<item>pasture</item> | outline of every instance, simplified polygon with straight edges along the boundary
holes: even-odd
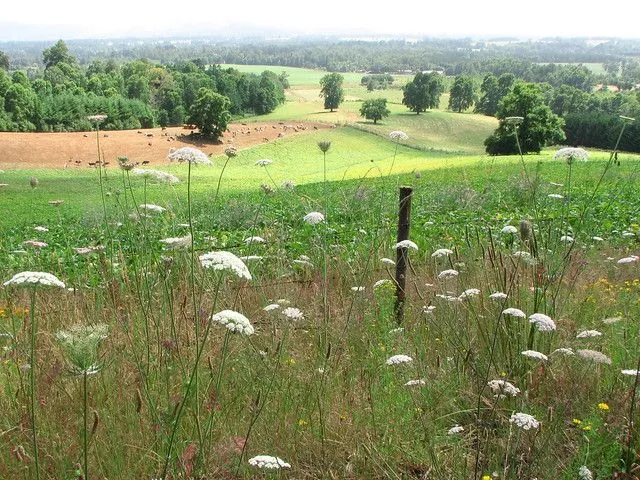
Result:
[[[640,157],[620,152],[617,166],[608,152],[591,151],[587,162],[568,163],[554,158],[555,149],[545,149],[540,155],[489,157],[482,155],[482,140],[495,126],[495,119],[438,111],[413,116],[392,105],[393,115],[377,126],[352,117],[357,101],[348,102],[333,116],[307,95],[298,102],[291,99],[263,122],[336,122],[341,127],[312,129],[242,146],[234,157],[223,154],[225,144],[204,148],[214,165],[175,163],[155,156],[149,167],[177,176],[179,183],[167,183],[165,177],[116,168],[115,157],[107,168],[20,168],[5,158],[0,176],[0,257],[5,285],[0,290],[0,429],[4,450],[0,478],[150,478],[548,479],[603,478],[636,478],[640,440],[637,424],[640,350],[638,254]],[[397,245],[398,186],[413,187],[410,244]],[[408,258],[402,321],[397,317],[395,262]],[[45,272],[56,276],[64,286],[43,275],[29,277],[35,285],[24,287],[19,272]],[[393,129],[407,132],[406,141],[388,137]],[[257,126],[248,118],[236,128]]]

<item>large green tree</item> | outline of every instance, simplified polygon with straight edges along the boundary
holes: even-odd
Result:
[[[538,84],[522,82],[517,82],[512,91],[501,100],[497,114],[500,124],[493,134],[485,140],[486,152],[491,155],[510,154],[518,153],[518,140],[523,153],[534,152],[539,153],[542,147],[565,140],[565,135],[563,130],[564,122],[562,118],[554,114],[544,100],[544,96]],[[516,139],[516,128],[518,137]],[[518,118],[522,119],[514,122]]]
[[[8,71],[10,66],[9,59],[5,52],[1,51],[0,52],[0,69]]]
[[[513,86],[516,77],[511,73],[505,73],[497,77],[492,73],[488,73],[484,78],[480,90],[480,97],[477,102],[475,112],[491,116],[495,116],[498,110],[500,100],[510,92]]]
[[[474,104],[475,96],[474,84],[472,78],[466,75],[459,75],[455,77],[452,87],[451,86],[450,93],[448,108],[459,113],[469,108]]]
[[[441,94],[444,92],[444,86],[441,75],[434,72],[427,74],[420,72],[415,75],[414,79],[406,84],[403,88],[403,98],[402,103],[407,106],[410,110],[419,114],[431,108],[438,108]]]
[[[216,140],[223,134],[227,127],[230,116],[229,110],[230,106],[230,100],[226,97],[217,93],[210,89],[202,87],[198,92],[196,100],[190,109],[189,122],[198,127],[202,135]]]
[[[332,112],[343,102],[344,98],[343,82],[345,77],[338,73],[331,73],[322,77],[320,81],[321,89],[320,96],[324,97],[324,108],[328,109]]]
[[[364,117],[369,120],[373,120],[375,125],[379,119],[380,120],[390,115],[390,111],[387,107],[387,98],[378,98],[376,99],[369,99],[364,101],[361,106],[360,111],[360,115]]]

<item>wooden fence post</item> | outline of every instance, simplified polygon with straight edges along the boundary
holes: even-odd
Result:
[[[405,290],[407,265],[408,257],[407,258],[408,247],[401,247],[397,249],[395,280],[396,281],[395,306],[396,322],[401,325],[404,315],[404,304],[406,296]],[[412,187],[400,186],[399,203],[399,211],[397,237],[397,243],[409,239],[412,191]]]

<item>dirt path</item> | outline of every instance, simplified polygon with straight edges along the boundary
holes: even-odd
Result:
[[[202,142],[196,137],[190,136],[191,130],[178,127],[117,131],[100,132],[99,136],[101,153],[106,161],[114,165],[118,156],[126,156],[132,161],[152,165],[166,162],[166,157],[172,148],[179,148],[185,146],[194,146],[211,155],[220,155],[229,144],[241,149],[276,140],[287,136],[304,134],[318,129],[331,128],[329,124],[314,122],[298,122],[294,123],[278,122],[242,123],[231,124],[221,139],[221,143]],[[86,167],[97,160],[96,132],[52,133],[18,133],[0,132],[0,168],[43,168]]]

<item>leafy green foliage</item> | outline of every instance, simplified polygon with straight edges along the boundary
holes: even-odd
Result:
[[[340,104],[344,99],[344,93],[343,86],[344,77],[338,73],[332,73],[324,76],[320,79],[320,83],[321,87],[320,96],[324,97],[324,108],[329,109],[332,113]]]
[[[379,119],[380,120],[390,115],[390,111],[387,107],[387,102],[386,98],[378,98],[376,99],[369,99],[364,101],[361,106],[360,111],[360,115],[364,117],[369,120],[373,120],[375,125]]]
[[[189,122],[198,127],[202,135],[210,138],[217,139],[223,134],[226,129],[230,116],[229,112],[230,102],[228,98],[213,91],[213,90],[202,87],[198,92],[197,98],[190,111]]]
[[[511,91],[515,78],[514,73],[505,73],[497,77],[492,73],[488,73],[484,78],[480,90],[481,94],[475,109],[476,112],[491,116],[495,116],[498,110],[499,101]]]
[[[406,84],[403,88],[403,98],[402,103],[407,106],[410,110],[419,114],[431,108],[437,108],[439,105],[440,97],[444,90],[444,86],[441,75],[434,72],[427,74],[420,72],[415,75],[414,79]]]
[[[474,103],[476,98],[475,93],[473,79],[469,76],[460,75],[455,77],[454,82],[450,90],[449,104],[448,108],[459,113],[470,108]]]

